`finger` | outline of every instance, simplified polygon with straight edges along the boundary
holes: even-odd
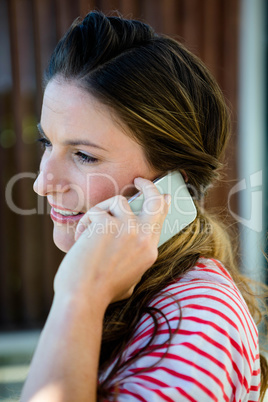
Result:
[[[136,178],[134,182],[137,187],[141,189],[141,190],[144,195],[144,201],[142,209],[139,217],[145,220],[153,223],[156,222],[164,222],[164,220],[168,211],[169,206],[170,202],[170,197],[168,194],[164,195],[161,194],[155,185],[155,184],[148,180],[141,178]]]
[[[125,196],[119,195],[115,195],[117,196],[112,197],[97,204],[95,205],[98,207],[104,210],[108,211],[114,216],[123,218],[125,214],[133,216],[134,215],[131,209],[127,200]]]
[[[101,202],[97,204],[93,207],[89,209],[85,215],[81,218],[77,226],[75,236],[75,240],[77,240],[87,227],[93,223],[91,222],[98,223],[103,223],[111,215],[118,218],[120,217],[122,221],[127,217],[135,217],[128,203],[126,198],[121,195],[117,195]]]
[[[165,194],[160,196],[164,198],[163,199],[161,210],[154,214],[153,217],[150,222],[151,233],[153,234],[156,239],[158,239],[157,243],[158,243],[163,226],[166,217],[168,213],[169,208],[171,201],[171,196],[169,194]],[[147,220],[148,222],[148,217]]]
[[[171,195],[169,194],[164,194],[164,198],[165,202],[163,213],[161,215],[161,225],[163,225],[165,219],[168,213],[169,209],[172,199]]]
[[[76,228],[75,235],[75,241],[79,240],[78,239],[85,230],[91,223],[90,218],[89,220],[89,215],[86,213],[79,221]]]

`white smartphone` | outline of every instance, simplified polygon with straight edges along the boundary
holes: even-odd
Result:
[[[163,225],[158,246],[159,247],[192,222],[193,222],[197,215],[196,208],[182,176],[179,172],[173,171],[162,177],[153,181],[161,194],[171,194],[171,202],[168,213]],[[128,200],[132,211],[137,214],[141,211],[144,201],[144,197],[142,193],[138,192]]]

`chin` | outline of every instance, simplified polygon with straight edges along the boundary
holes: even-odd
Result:
[[[68,252],[75,242],[75,241],[74,237],[75,233],[67,233],[65,229],[64,231],[64,227],[60,227],[60,228],[54,225],[53,236],[53,240],[57,248],[66,253]]]

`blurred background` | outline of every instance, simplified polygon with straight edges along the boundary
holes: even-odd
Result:
[[[209,192],[206,207],[219,212],[234,228],[240,241],[239,257],[242,271],[254,279],[267,282],[267,264],[262,252],[267,252],[268,181],[267,176],[268,153],[267,86],[266,72],[267,68],[268,4],[266,0],[79,0],[0,0],[0,178],[1,182],[0,207],[0,400],[17,400],[38,336],[48,314],[53,295],[53,278],[63,255],[52,243],[52,223],[45,200],[38,198],[31,188],[37,174],[41,153],[36,143],[37,133],[36,125],[39,120],[42,100],[42,74],[51,53],[57,42],[75,18],[95,9],[111,14],[118,10],[124,17],[139,19],[152,25],[157,32],[167,34],[181,41],[204,61],[216,78],[222,89],[232,113],[232,136],[227,150],[223,181]]]

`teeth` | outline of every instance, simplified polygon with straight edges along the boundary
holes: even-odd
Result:
[[[54,208],[54,209],[56,212],[61,214],[65,216],[77,215],[80,213],[78,212],[71,212],[65,211],[58,209]]]

